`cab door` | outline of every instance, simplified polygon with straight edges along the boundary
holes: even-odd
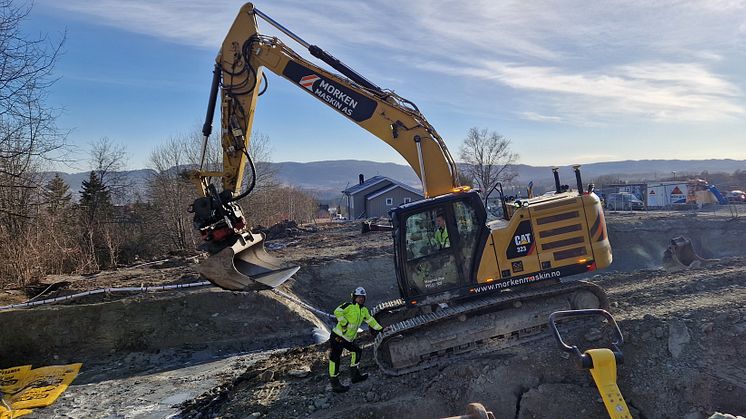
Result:
[[[394,237],[396,241],[396,253],[397,274],[403,297],[407,300],[440,294],[449,294],[449,291],[465,287],[476,281],[476,271],[480,258],[476,256],[477,251],[481,252],[489,234],[485,224],[486,216],[477,193],[465,193],[425,201],[394,210],[392,216],[394,223]],[[448,244],[439,243],[437,236],[438,224],[436,220],[440,216],[444,218],[448,240]]]

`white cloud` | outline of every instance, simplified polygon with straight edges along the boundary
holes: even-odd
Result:
[[[744,108],[738,101],[743,93],[734,85],[709,72],[700,65],[689,63],[659,63],[645,62],[612,67],[602,72],[575,72],[556,67],[527,66],[493,61],[483,61],[462,70],[468,75],[501,84],[519,90],[549,94],[543,97],[551,100],[557,113],[568,116],[575,115],[582,109],[586,115],[595,115],[611,117],[619,115],[635,115],[659,121],[714,121],[733,118],[744,114]],[[447,66],[431,63],[425,67],[431,70],[447,73],[452,70]]]
[[[388,75],[389,80],[406,80],[422,76],[411,69],[434,71],[453,76],[466,76],[478,83],[491,80],[495,86],[510,86],[512,94],[520,98],[523,109],[514,109],[522,118],[537,121],[586,123],[598,117],[630,116],[659,121],[716,121],[744,116],[743,79],[728,80],[723,74],[735,74],[743,55],[745,0],[660,1],[612,1],[603,3],[571,0],[560,5],[548,0],[526,2],[518,0],[501,1],[477,0],[466,2],[435,0],[383,1],[310,0],[303,2],[285,0],[257,4],[265,12],[307,40],[339,53],[354,67],[362,61],[373,63],[365,66]],[[60,2],[38,0],[49,7],[74,13],[79,18],[187,45],[216,50],[242,2],[223,2],[148,0],[68,0]],[[374,80],[385,79],[372,74]]]
[[[555,116],[550,116],[544,115],[534,112],[520,112],[518,115],[522,118],[527,120],[539,122],[562,122],[562,118]]]

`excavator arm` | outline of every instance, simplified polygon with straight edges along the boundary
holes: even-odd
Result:
[[[317,46],[309,44],[255,8],[251,3],[247,3],[240,10],[223,43],[216,60],[206,120],[203,129],[204,141],[200,169],[190,174],[202,196],[191,206],[195,216],[195,225],[202,233],[207,249],[212,255],[200,268],[203,275],[220,287],[235,290],[274,288],[289,278],[299,268],[286,265],[270,257],[263,249],[261,235],[251,233],[249,225],[237,201],[251,192],[256,173],[249,151],[251,129],[258,96],[262,93],[263,70],[268,70],[284,78],[393,147],[412,167],[422,182],[425,197],[433,197],[467,189],[459,186],[456,165],[442,139],[413,103],[388,90],[380,88]],[[205,168],[205,147],[212,130],[212,121],[218,98],[221,112],[221,143],[223,151],[223,171],[210,171]],[[341,73],[335,74],[306,60],[278,39],[259,34],[256,17],[260,17],[308,49],[309,53]],[[247,163],[252,170],[251,185],[242,186]],[[223,181],[221,193],[211,182],[212,177]]]
[[[456,166],[441,138],[413,103],[375,85],[317,46],[309,44],[249,4],[242,7],[223,44],[216,64],[222,71],[221,122],[224,132],[227,128],[231,133],[223,133],[223,150],[234,150],[235,144],[230,143],[241,137],[247,146],[263,68],[283,77],[393,147],[410,164],[422,181],[426,198],[450,193],[457,186]],[[278,39],[258,34],[256,16],[261,17],[304,46],[312,55],[341,72],[344,76],[337,75],[314,64],[303,58]],[[243,172],[242,157],[238,155],[225,166],[224,178],[231,186],[240,185],[236,175]]]

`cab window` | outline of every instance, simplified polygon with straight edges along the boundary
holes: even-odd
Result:
[[[437,209],[432,209],[411,215],[407,218],[406,225],[406,234],[407,260],[409,261],[433,254],[445,248],[450,247],[450,240],[448,234],[448,227],[442,212]],[[442,228],[438,225],[442,224]]]

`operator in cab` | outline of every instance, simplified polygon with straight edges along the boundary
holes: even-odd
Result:
[[[436,229],[434,237],[437,245],[439,249],[442,249],[450,247],[450,242],[446,225],[445,216],[442,214],[438,214],[436,217]]]
[[[375,334],[381,331],[382,327],[369,312],[365,306],[366,290],[362,287],[357,287],[352,294],[352,302],[347,302],[342,304],[333,311],[338,322],[332,331],[330,340],[329,375],[333,391],[340,393],[349,390],[349,386],[343,385],[339,380],[339,362],[344,349],[352,353],[350,367],[352,383],[357,383],[368,379],[368,373],[361,373],[358,366],[360,361],[362,350],[354,341],[357,336],[358,329],[364,320]]]

